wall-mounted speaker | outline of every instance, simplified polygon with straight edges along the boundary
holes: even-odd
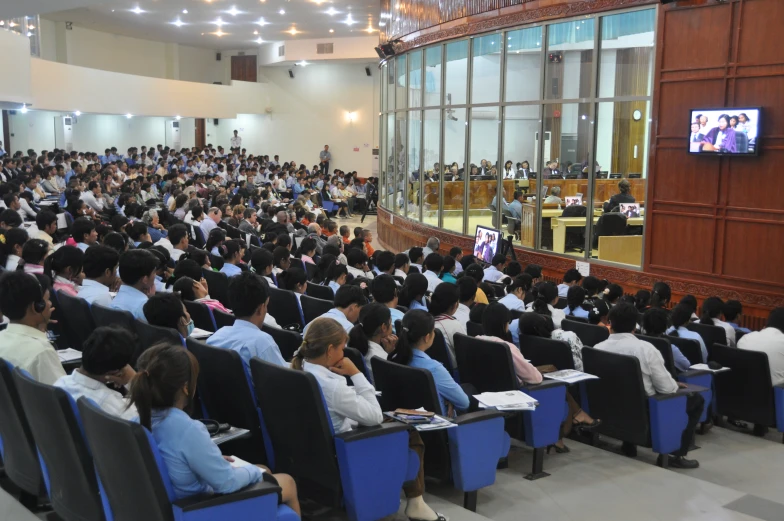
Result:
[[[394,46],[390,43],[386,43],[374,48],[381,59],[385,59],[394,56],[395,54]]]
[[[291,79],[294,79],[294,74],[293,70],[289,69],[288,72],[289,75]]]
[[[221,53],[216,53],[216,61],[221,61],[222,57]]]
[[[365,67],[365,71],[367,76],[371,76],[371,71],[370,67]]]
[[[219,119],[215,118],[213,121],[214,125],[219,125]]]

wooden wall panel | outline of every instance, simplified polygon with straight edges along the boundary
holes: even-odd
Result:
[[[784,75],[761,77],[757,76],[737,79],[735,83],[735,99],[738,106],[749,106],[754,107],[759,106],[764,99],[764,109],[762,117],[763,133],[766,137],[775,136],[784,137]]]
[[[739,158],[733,159],[729,166],[729,172],[725,179],[727,184],[727,206],[767,210],[778,210],[784,212],[784,158],[784,150],[765,150],[765,161],[747,158]],[[752,186],[756,189],[748,189]]]
[[[730,4],[724,4],[699,15],[695,16],[691,9],[673,10],[666,13],[666,37],[660,50],[663,57],[662,68],[665,70],[678,69],[720,67],[724,65],[728,56],[731,39],[726,37],[729,29],[732,10]]]
[[[784,272],[780,261],[784,258],[784,222],[774,222],[760,223],[728,220],[725,227],[723,261],[723,275],[736,278],[740,280],[752,280],[784,289]],[[760,259],[760,262],[749,262],[750,258]]]
[[[660,136],[676,137],[681,138],[685,135],[686,139],[678,144],[681,151],[686,150],[690,128],[689,117],[693,109],[703,107],[717,107],[723,105],[725,88],[723,79],[684,81],[661,83],[659,90],[660,104],[668,109],[659,113],[658,124],[658,132]]]
[[[648,234],[654,234],[657,247],[651,253],[651,264],[691,272],[711,274],[713,267],[714,231],[714,219],[707,217],[696,217],[684,212],[677,215],[654,213],[649,221]]]
[[[685,141],[681,141],[680,146],[673,148],[665,148],[658,151],[657,161],[663,165],[649,181],[650,190],[648,200],[655,201],[673,201],[684,202],[690,205],[696,204],[715,204],[718,196],[718,172],[719,160],[715,158],[705,158],[692,156],[685,153]]]
[[[742,13],[744,30],[740,31],[739,48],[739,60],[744,63],[784,63],[784,46],[773,42],[780,42],[784,22],[784,2],[777,0],[745,0]]]

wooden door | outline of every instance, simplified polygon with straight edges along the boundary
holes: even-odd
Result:
[[[204,118],[195,118],[195,146],[200,149],[205,147],[206,143],[205,120]]]
[[[256,55],[247,55],[243,56],[231,56],[231,79],[234,80],[253,82],[257,82],[257,59]]]

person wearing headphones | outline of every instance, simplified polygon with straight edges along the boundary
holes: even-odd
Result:
[[[48,283],[44,286],[41,281],[46,281],[45,277],[40,277],[19,271],[5,273],[0,279],[0,310],[4,316],[9,317],[10,323],[4,331],[0,332],[0,357],[7,362],[28,372],[37,381],[52,386],[58,379],[66,374],[55,351],[49,341],[46,332],[47,326],[51,319],[53,308],[51,304]]]

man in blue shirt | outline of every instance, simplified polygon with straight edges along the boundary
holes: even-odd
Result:
[[[147,321],[143,311],[144,304],[147,302],[149,295],[154,294],[155,288],[155,283],[159,261],[151,252],[143,249],[134,249],[123,253],[120,257],[119,267],[120,277],[123,283],[111,304],[110,308],[128,311],[136,318],[142,321]]]
[[[232,308],[236,317],[234,325],[220,328],[217,332],[206,340],[209,345],[236,351],[242,359],[246,373],[250,376],[250,369],[249,365],[251,358],[257,357],[267,362],[284,367],[290,366],[282,356],[278,347],[271,336],[260,329],[266,316],[269,299],[267,287],[261,276],[249,271],[245,271],[239,275],[231,278],[228,289]]]
[[[361,308],[367,301],[361,288],[353,285],[345,284],[338,289],[334,299],[335,307],[317,318],[325,317],[334,319],[343,326],[346,332],[349,333],[358,319]],[[309,324],[307,324],[303,332],[303,336],[307,331]]]
[[[514,194],[514,200],[509,205],[509,210],[513,217],[517,219],[522,219],[522,206],[524,195],[522,191],[516,191]]]

